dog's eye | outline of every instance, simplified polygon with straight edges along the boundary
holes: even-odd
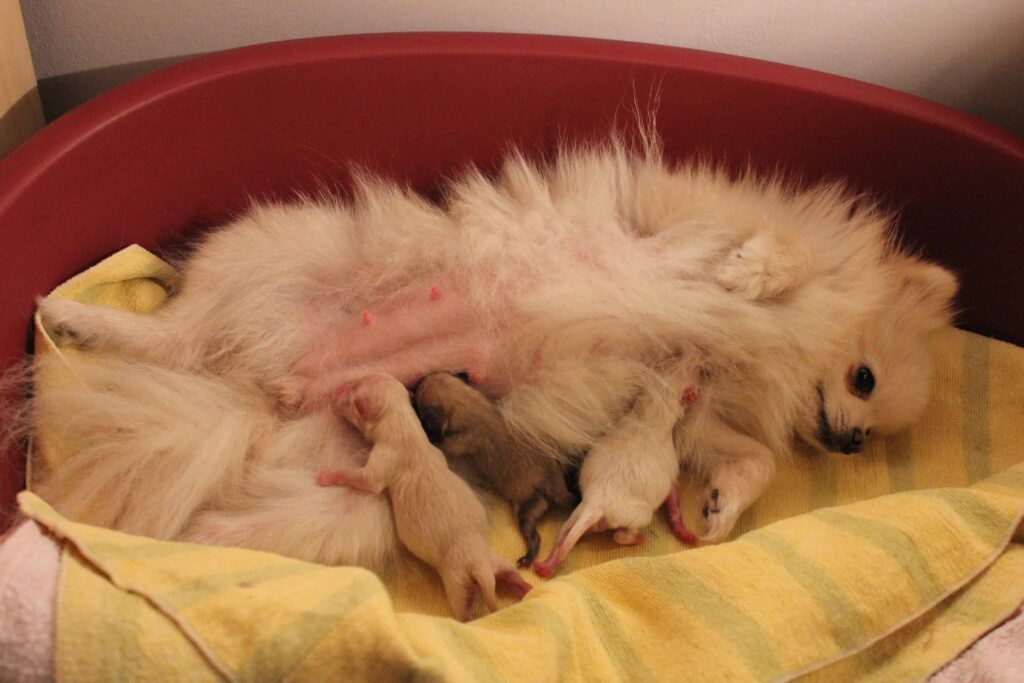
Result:
[[[862,398],[868,397],[875,387],[875,378],[871,370],[866,366],[862,365],[855,370],[851,379],[852,388],[855,393]]]

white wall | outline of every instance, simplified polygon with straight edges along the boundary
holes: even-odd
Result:
[[[389,0],[21,0],[39,79],[131,63],[287,38],[368,32],[436,30],[525,32],[602,37],[690,47],[754,57],[807,67],[869,81],[922,96],[973,113],[1024,134],[1024,0],[461,0],[457,2]]]

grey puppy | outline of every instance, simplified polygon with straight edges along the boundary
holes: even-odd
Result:
[[[580,500],[568,487],[567,479],[572,473],[562,464],[530,447],[511,431],[499,409],[487,397],[458,377],[447,373],[435,373],[426,376],[415,389],[415,406],[427,436],[448,458],[461,460],[471,476],[515,507],[518,527],[526,546],[526,553],[516,562],[520,568],[528,567],[537,556],[540,546],[540,536],[536,528],[538,522],[552,505],[572,509]]]

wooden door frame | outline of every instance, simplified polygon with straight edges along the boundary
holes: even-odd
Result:
[[[43,125],[44,121],[38,90],[19,0],[0,0],[0,159]]]

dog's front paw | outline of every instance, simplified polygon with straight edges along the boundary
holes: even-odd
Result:
[[[737,496],[731,494],[712,481],[705,488],[701,501],[701,513],[704,521],[705,531],[702,537],[703,541],[714,542],[724,540],[730,533],[743,510]]]
[[[90,307],[74,301],[51,298],[39,298],[37,302],[38,311],[43,325],[49,336],[58,347],[88,347],[94,339],[95,334],[90,328],[90,322],[92,318]]]
[[[764,270],[761,264],[744,253],[742,247],[731,251],[715,273],[715,280],[726,290],[751,299],[758,298],[764,286]]]
[[[715,279],[724,289],[750,300],[755,300],[778,297],[792,290],[805,280],[810,270],[809,258],[805,250],[793,245],[783,243],[771,235],[762,234],[753,237],[727,255],[724,262],[716,269]]]

